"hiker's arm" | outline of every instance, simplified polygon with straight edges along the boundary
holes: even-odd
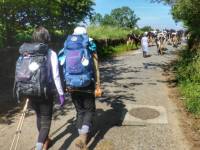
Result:
[[[60,77],[58,64],[58,60],[57,56],[55,52],[51,51],[51,63],[52,67],[51,65],[52,69],[53,79],[57,90],[59,94],[60,95],[64,95],[63,89],[61,83]]]
[[[94,63],[93,70],[94,68],[95,78],[96,86],[100,86],[100,75],[98,63],[98,56],[96,50],[96,45],[93,40],[90,40],[89,43],[89,49],[92,55],[93,63]]]
[[[92,54],[93,58],[92,56],[94,64],[95,80],[96,84],[96,85],[100,86],[100,74],[99,69],[98,65],[99,67],[98,62],[98,57],[96,52],[95,52]]]

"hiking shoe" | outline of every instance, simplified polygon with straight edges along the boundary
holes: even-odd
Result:
[[[78,136],[75,140],[75,143],[76,147],[80,149],[81,150],[88,150],[87,145],[87,134],[80,134],[79,137]]]

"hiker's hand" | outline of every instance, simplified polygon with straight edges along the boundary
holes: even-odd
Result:
[[[95,97],[101,97],[102,96],[102,92],[99,84],[96,84],[95,93]]]
[[[65,98],[64,95],[59,95],[60,107],[63,107],[65,102]]]

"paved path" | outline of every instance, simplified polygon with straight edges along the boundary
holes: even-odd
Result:
[[[112,60],[106,61],[101,64],[102,83],[104,94],[102,98],[97,99],[97,108],[92,135],[89,145],[90,150],[96,149],[97,150],[190,150],[190,145],[185,138],[179,125],[178,114],[178,109],[169,98],[166,78],[163,75],[163,70],[169,62],[176,58],[175,51],[172,47],[168,47],[168,50],[164,56],[158,56],[155,47],[151,47],[150,52],[152,56],[144,59],[139,51],[128,52],[122,56],[117,57]],[[72,103],[69,101],[66,105],[64,111],[55,111],[52,124],[51,133],[54,144],[51,148],[51,150],[74,150],[73,141],[77,137],[75,126],[75,112]],[[19,147],[20,150],[27,150],[32,148],[36,139],[37,134],[35,123],[35,116],[31,111],[25,121]],[[0,124],[0,150],[8,150],[17,123],[16,119],[18,115],[12,118],[12,123],[10,125]]]

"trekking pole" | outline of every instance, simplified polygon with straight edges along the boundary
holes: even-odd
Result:
[[[21,134],[21,130],[23,125],[24,120],[28,105],[29,99],[27,98],[26,102],[23,109],[20,119],[18,124],[17,129],[14,136],[12,143],[10,147],[10,150],[13,150],[14,147],[14,150],[17,150],[17,148],[19,140]]]

